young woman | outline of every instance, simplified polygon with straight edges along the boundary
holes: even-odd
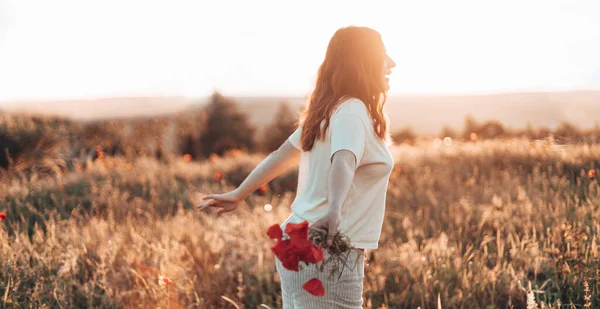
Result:
[[[300,116],[299,126],[280,148],[271,154],[255,168],[239,187],[228,193],[207,195],[199,208],[216,207],[219,214],[235,210],[246,197],[263,184],[282,174],[291,164],[300,160],[298,185],[296,197],[291,206],[292,214],[281,224],[283,230],[289,222],[297,223],[307,220],[310,228],[320,228],[328,231],[326,246],[331,246],[334,234],[338,231],[347,236],[353,246],[359,249],[350,251],[348,261],[358,261],[356,265],[343,271],[341,277],[329,278],[327,269],[321,273],[313,267],[304,267],[298,272],[286,270],[276,258],[276,267],[281,279],[283,308],[362,308],[362,303],[365,249],[377,249],[383,221],[387,187],[394,163],[389,147],[391,143],[388,127],[388,118],[383,109],[389,87],[388,75],[396,64],[387,54],[379,32],[369,28],[350,26],[338,30],[330,40],[324,60],[319,69],[315,88],[305,109]],[[314,296],[303,290],[302,284],[317,276],[324,284],[325,296]],[[329,254],[324,250],[326,260]]]

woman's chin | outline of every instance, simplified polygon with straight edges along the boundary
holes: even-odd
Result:
[[[387,91],[390,89],[389,79],[386,77],[384,77],[383,82],[383,88],[386,92]]]

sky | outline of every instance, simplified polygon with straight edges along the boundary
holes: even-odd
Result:
[[[153,95],[197,97],[206,96],[216,89],[227,95],[245,96],[264,95],[305,96],[310,92],[330,38],[338,28],[350,25],[370,26],[381,33],[388,52],[397,64],[391,76],[390,94],[473,94],[524,91],[551,91],[600,89],[600,0],[517,0],[486,1],[444,0],[397,1],[307,0],[302,1],[224,0],[217,1],[89,0],[0,0],[0,101]]]

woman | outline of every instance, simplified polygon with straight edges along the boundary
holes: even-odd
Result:
[[[353,246],[359,249],[351,251],[348,261],[358,260],[356,267],[343,271],[341,278],[327,279],[327,271],[319,272],[313,267],[304,267],[298,272],[286,270],[276,258],[276,267],[281,279],[283,308],[362,308],[362,302],[365,249],[377,249],[382,226],[388,181],[394,164],[389,147],[391,143],[388,127],[388,119],[383,109],[389,85],[388,75],[396,64],[386,53],[380,34],[371,28],[350,26],[338,30],[331,39],[324,60],[319,69],[315,88],[307,105],[300,117],[299,126],[281,147],[259,164],[238,188],[228,193],[207,195],[199,208],[217,207],[219,215],[236,209],[241,201],[259,187],[283,173],[289,165],[300,160],[298,185],[296,197],[291,206],[292,214],[282,223],[282,230],[288,222],[298,223],[307,220],[310,228],[320,228],[328,231],[326,247],[331,246],[334,234],[338,231],[347,236]],[[325,288],[325,297],[312,296],[301,288],[304,283],[315,276],[322,280]],[[329,254],[325,249],[325,260]]]

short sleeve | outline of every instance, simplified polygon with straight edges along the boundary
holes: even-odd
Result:
[[[288,138],[287,140],[296,148],[300,150],[302,150],[301,143],[301,134],[302,130],[300,129],[303,127],[298,127]]]
[[[356,157],[356,166],[357,168],[362,159],[365,149],[366,130],[364,122],[359,115],[351,113],[337,113],[332,119],[330,124],[331,136],[330,161],[332,161],[333,156],[338,150],[350,150]]]

